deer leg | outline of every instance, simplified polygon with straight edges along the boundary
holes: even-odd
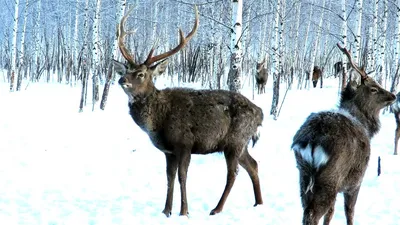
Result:
[[[187,173],[191,158],[191,154],[190,150],[188,151],[182,151],[179,160],[178,177],[180,185],[181,197],[181,204],[180,215],[182,216],[186,216],[189,214],[188,211],[187,196],[186,187]]]
[[[358,188],[353,191],[349,192],[345,192],[344,195],[343,193],[344,197],[345,213],[346,217],[347,225],[353,225],[354,211],[355,206],[360,188],[359,186]]]
[[[210,213],[210,215],[214,215],[221,212],[228,196],[230,192],[236,178],[238,166],[238,158],[235,154],[235,150],[229,149],[224,151],[227,165],[227,180],[225,188],[221,197],[220,200],[217,205]]]
[[[334,204],[335,203],[336,195],[336,191],[332,188],[334,187],[328,187],[324,184],[324,189],[318,188],[314,188],[314,193],[311,200],[307,206],[304,210],[303,219],[303,225],[318,225],[319,220],[329,211]]]
[[[329,225],[334,213],[334,203],[329,209],[327,213],[326,213],[324,217],[324,221],[323,225]]]
[[[263,204],[262,196],[261,195],[260,183],[258,173],[258,167],[257,163],[250,155],[246,146],[246,148],[242,155],[239,159],[239,163],[248,173],[251,179],[255,196],[255,206],[262,204]]]
[[[162,211],[168,218],[171,214],[173,200],[173,197],[174,183],[178,166],[178,158],[174,155],[166,153],[165,155],[166,157],[166,165],[167,179],[168,185],[167,196],[164,210]]]
[[[399,119],[400,114],[396,113],[394,113],[396,121],[396,127],[395,136],[394,151],[394,155],[397,155],[398,142],[400,135],[400,117]]]

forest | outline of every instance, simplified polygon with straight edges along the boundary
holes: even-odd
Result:
[[[262,62],[262,69],[267,73],[267,83],[273,82],[273,98],[270,114],[277,116],[280,88],[293,89],[305,89],[312,88],[311,83],[314,69],[319,68],[322,72],[318,87],[323,87],[323,78],[335,77],[339,83],[346,82],[346,56],[336,47],[337,43],[349,49],[356,63],[363,66],[367,72],[386,88],[395,93],[398,83],[400,60],[400,0],[218,0],[16,0],[12,1],[2,0],[0,7],[0,41],[0,68],[6,71],[0,79],[8,84],[11,92],[26,89],[32,82],[57,83],[81,87],[80,112],[84,108],[88,97],[92,98],[93,110],[97,107],[105,109],[108,91],[116,79],[111,63],[113,59],[122,60],[117,41],[117,26],[127,10],[132,7],[133,11],[127,20],[126,28],[134,33],[126,37],[126,45],[137,61],[143,62],[153,45],[157,54],[167,51],[177,45],[179,38],[179,27],[186,33],[192,28],[194,19],[194,5],[198,8],[200,21],[197,33],[183,50],[171,57],[166,75],[178,84],[195,82],[208,89],[227,89],[240,92],[244,85],[255,87],[256,64]],[[339,69],[335,66],[338,62],[342,65]]]

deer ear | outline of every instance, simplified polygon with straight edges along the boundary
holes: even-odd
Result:
[[[120,75],[125,75],[127,70],[127,66],[124,64],[115,60],[113,60],[113,64],[115,72],[119,74]]]
[[[165,60],[149,68],[153,71],[153,76],[157,76],[162,74],[166,69],[168,65],[168,60]]]
[[[350,86],[354,89],[356,89],[360,86],[362,82],[361,75],[356,71],[352,69],[351,68],[349,75],[349,82]]]

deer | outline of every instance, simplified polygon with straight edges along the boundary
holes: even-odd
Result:
[[[260,94],[265,93],[265,86],[267,82],[268,78],[268,75],[266,67],[265,69],[266,58],[264,58],[262,62],[258,63],[257,61],[256,66],[256,76],[255,76],[257,87],[257,93]]]
[[[291,147],[294,153],[299,174],[300,193],[303,210],[302,225],[317,225],[320,219],[324,217],[324,225],[329,225],[334,213],[334,209],[337,193],[343,193],[347,225],[353,224],[356,201],[370,157],[371,146],[370,142],[373,137],[380,129],[379,115],[381,110],[395,101],[396,96],[383,88],[372,78],[368,76],[363,67],[359,67],[354,63],[348,50],[337,43],[338,48],[346,55],[351,65],[349,72],[350,76],[345,88],[341,93],[338,109],[334,110],[311,113],[295,134]]]
[[[153,56],[155,48],[151,49],[144,63],[137,63],[124,45],[124,37],[132,32],[124,31],[124,25],[131,10],[123,16],[118,26],[118,46],[127,63],[113,60],[114,70],[121,76],[118,82],[128,97],[129,114],[137,125],[148,135],[153,145],[166,155],[167,192],[165,206],[162,213],[169,217],[171,216],[175,178],[177,173],[180,186],[180,216],[189,216],[186,185],[188,168],[191,160],[191,154],[199,154],[203,155],[220,152],[224,154],[227,166],[227,177],[226,184],[221,197],[215,208],[211,210],[210,215],[214,215],[220,213],[234,184],[239,165],[245,169],[251,178],[255,199],[255,206],[263,204],[258,173],[258,165],[256,160],[249,154],[248,145],[252,143],[253,148],[260,136],[259,130],[263,120],[263,111],[242,94],[225,90],[199,90],[184,88],[167,88],[160,90],[155,87],[152,78],[160,75],[166,70],[169,57],[175,54],[185,47],[197,31],[199,22],[199,14],[195,5],[195,21],[192,29],[186,37],[179,28],[180,41],[178,45],[166,52]]]
[[[399,91],[396,95],[396,100],[391,106],[392,111],[394,115],[396,123],[395,135],[394,144],[394,153],[392,154],[397,155],[398,153],[398,141],[400,137],[400,93]]]
[[[322,69],[320,67],[316,66],[314,66],[313,70],[312,79],[313,87],[316,88],[318,80],[319,80],[322,75]],[[322,85],[321,83],[321,87],[322,89]]]

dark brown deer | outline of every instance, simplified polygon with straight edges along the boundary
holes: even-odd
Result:
[[[320,67],[316,66],[314,66],[313,71],[312,77],[313,87],[316,88],[318,80],[321,78],[322,74],[322,69]],[[322,89],[322,86],[321,87]]]
[[[124,32],[124,24],[130,12],[123,17],[119,25],[118,39],[120,51],[128,63],[124,64],[120,62],[114,61],[114,67],[116,72],[122,75],[118,82],[129,98],[130,115],[138,126],[147,133],[155,147],[165,154],[166,160],[166,168],[168,188],[165,206],[163,212],[168,218],[171,214],[174,188],[174,182],[177,172],[180,185],[181,201],[180,215],[188,215],[188,206],[186,186],[187,173],[192,154],[206,154],[218,152],[223,152],[227,163],[227,178],[226,185],[221,198],[216,207],[211,211],[211,215],[221,212],[235,180],[239,163],[248,173],[252,181],[255,198],[255,206],[263,203],[261,193],[257,162],[250,156],[247,147],[251,139],[254,145],[259,138],[257,130],[263,120],[263,113],[261,109],[241,94],[222,90],[198,90],[179,88],[174,88],[159,90],[155,88],[152,78],[164,72],[168,63],[165,59],[175,54],[184,47],[197,31],[199,20],[198,12],[196,7],[195,14],[195,22],[192,31],[185,37],[180,29],[180,42],[178,46],[169,51],[153,57],[154,46],[150,51],[144,63],[137,63],[124,45],[124,38],[128,32]]]
[[[395,137],[394,142],[394,155],[397,155],[398,153],[398,141],[400,137],[400,91],[396,96],[396,101],[391,105],[392,111],[394,115],[396,123]]]
[[[339,192],[344,194],[345,215],[348,225],[352,225],[357,198],[370,156],[370,139],[380,130],[380,123],[379,116],[381,109],[389,105],[395,100],[396,96],[382,88],[377,82],[367,75],[363,68],[359,68],[352,62],[350,52],[338,44],[339,49],[347,56],[351,64],[350,79],[342,93],[338,110],[327,111],[311,114],[294,136],[292,146],[299,171],[300,183],[300,193],[303,209],[303,225],[317,225],[320,219],[324,216],[324,225],[329,225],[333,215],[336,197]]]
[[[256,76],[255,76],[257,87],[258,92],[256,93],[260,94],[265,93],[265,86],[267,82],[268,78],[268,75],[266,67],[265,69],[266,58],[264,58],[262,62],[258,63],[257,61],[256,66]]]

